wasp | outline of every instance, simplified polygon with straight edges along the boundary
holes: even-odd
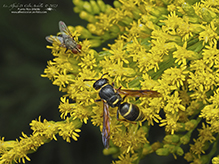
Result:
[[[94,90],[99,90],[99,94],[100,100],[95,100],[98,101],[103,101],[103,121],[102,140],[104,145],[107,149],[109,146],[110,131],[109,120],[109,106],[113,108],[118,106],[117,113],[117,120],[120,121],[140,121],[144,119],[144,115],[142,111],[138,108],[138,106],[127,102],[123,102],[124,100],[127,96],[138,97],[160,97],[160,93],[159,93],[155,91],[147,90],[135,90],[121,89],[121,87],[120,86],[117,90],[114,86],[114,82],[111,86],[109,83],[109,81],[107,78],[103,78],[104,76],[108,74],[109,73],[106,73],[101,76],[101,78],[97,80],[93,79],[84,79],[84,81],[95,81],[93,85]],[[119,119],[119,115],[123,116],[124,119]],[[124,95],[123,99],[120,94]]]
[[[46,40],[51,43],[56,43],[61,47],[62,47],[66,48],[65,52],[66,54],[67,50],[71,50],[74,54],[81,53],[81,48],[83,47],[74,40],[74,35],[73,37],[70,31],[67,27],[65,23],[63,21],[59,21],[59,26],[60,34],[57,36],[55,36],[51,35],[46,37]]]

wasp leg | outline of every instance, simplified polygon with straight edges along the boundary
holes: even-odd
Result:
[[[122,99],[123,99],[123,102],[127,96],[126,94]]]

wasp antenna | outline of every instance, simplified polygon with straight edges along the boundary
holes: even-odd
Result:
[[[96,79],[85,79],[82,81],[96,81]]]
[[[104,73],[101,77],[102,80],[103,76],[110,74],[107,72],[108,73]]]

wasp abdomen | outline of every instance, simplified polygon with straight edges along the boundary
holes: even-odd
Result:
[[[125,103],[120,104],[119,109],[120,114],[126,119],[130,121],[139,121],[144,119],[144,115],[142,111],[140,110],[139,109],[137,105],[136,107],[136,105],[125,102]]]

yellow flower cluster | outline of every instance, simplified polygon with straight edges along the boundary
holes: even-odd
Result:
[[[215,164],[219,162],[219,155],[216,155],[219,129],[219,80],[219,50],[217,49],[219,36],[219,0],[186,1],[176,0],[171,1],[163,0],[114,0],[114,8],[100,0],[92,0],[88,1],[78,0],[73,0],[75,13],[79,13],[80,18],[89,22],[86,28],[81,26],[68,26],[76,42],[82,46],[81,53],[75,54],[55,42],[46,48],[52,49],[53,61],[48,61],[48,65],[42,76],[50,79],[54,85],[58,86],[59,90],[66,93],[61,99],[59,109],[63,122],[42,121],[32,121],[31,126],[33,130],[33,136],[39,137],[40,143],[23,150],[23,154],[7,157],[9,143],[2,140],[1,153],[1,162],[12,160],[16,161],[24,158],[28,160],[27,153],[46,142],[45,140],[57,139],[54,135],[58,134],[69,143],[71,138],[77,140],[79,129],[82,123],[86,123],[90,119],[94,126],[98,126],[102,132],[103,126],[103,102],[95,102],[99,97],[93,86],[94,81],[84,81],[85,79],[96,80],[106,73],[105,77],[118,88],[141,90],[152,90],[160,93],[161,97],[141,97],[137,99],[128,96],[124,101],[137,105],[144,115],[144,120],[135,122],[117,120],[117,108],[109,108],[110,118],[110,139],[109,148],[104,150],[104,155],[112,155],[119,158],[114,164],[138,163],[142,158],[151,153],[155,152],[160,156],[166,156],[172,153],[175,158],[182,156],[190,163],[205,163],[210,160]],[[162,142],[149,143],[147,139],[150,135],[149,128],[153,128],[154,124],[164,127],[166,134]],[[113,38],[115,43],[109,45],[100,52],[95,51],[92,47],[96,47]],[[190,151],[185,153],[181,146],[186,144],[190,145]],[[192,133],[198,131],[199,135],[195,137]],[[17,141],[10,151],[16,148]],[[197,128],[202,122],[202,129]],[[78,38],[85,39],[78,42]]]
[[[22,132],[22,137],[20,137],[20,140],[16,139],[15,141],[4,141],[3,137],[0,141],[0,151],[1,155],[0,162],[2,164],[15,162],[16,163],[25,163],[25,159],[29,161],[30,161],[30,158],[26,155],[35,152],[38,148],[39,147],[46,143],[50,142],[52,139],[57,140],[55,136],[57,134],[63,137],[65,141],[70,142],[70,138],[77,140],[78,134],[76,133],[81,131],[77,128],[81,128],[82,124],[79,120],[71,121],[69,120],[71,119],[66,119],[66,121],[62,122],[58,122],[43,120],[45,121],[41,122],[41,117],[39,117],[39,121],[35,120],[33,120],[30,124],[31,128],[33,131],[32,135],[28,136]]]

